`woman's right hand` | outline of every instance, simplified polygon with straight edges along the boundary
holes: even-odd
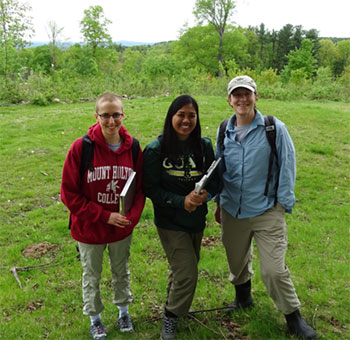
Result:
[[[184,209],[189,212],[192,212],[196,210],[198,206],[202,205],[208,198],[208,194],[206,190],[204,190],[206,189],[202,190],[200,194],[196,193],[194,190],[189,193],[185,198],[184,205]]]
[[[121,214],[116,212],[112,212],[107,222],[107,223],[115,226],[120,228],[124,228],[130,224],[131,223],[125,216]]]

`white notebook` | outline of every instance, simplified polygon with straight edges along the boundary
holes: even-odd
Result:
[[[120,213],[124,215],[128,214],[132,206],[135,194],[136,188],[136,172],[132,171],[120,195]]]

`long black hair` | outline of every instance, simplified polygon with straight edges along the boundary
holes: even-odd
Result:
[[[175,131],[172,124],[172,119],[175,114],[185,105],[192,104],[196,112],[197,116],[197,121],[196,125],[194,129],[191,133],[188,140],[189,142],[190,150],[193,154],[196,165],[199,170],[203,170],[203,150],[201,138],[201,130],[199,116],[199,112],[198,105],[194,98],[188,95],[181,95],[173,100],[168,110],[165,120],[164,124],[163,133],[160,137],[161,147],[161,155],[162,159],[167,157],[170,162],[175,165],[179,162],[179,157],[182,151],[180,147],[176,132]]]

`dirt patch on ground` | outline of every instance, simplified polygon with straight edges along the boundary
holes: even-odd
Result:
[[[50,243],[45,241],[40,243],[28,245],[22,252],[22,255],[26,257],[33,257],[35,258],[50,254],[55,257],[57,251],[61,248],[58,245]]]
[[[211,236],[203,236],[202,241],[202,247],[214,247],[218,244],[221,243],[221,237],[216,237],[218,236],[209,235]]]

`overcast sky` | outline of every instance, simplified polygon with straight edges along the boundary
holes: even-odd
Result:
[[[141,42],[159,42],[179,39],[179,30],[187,23],[191,28],[195,23],[192,12],[196,0],[58,0],[19,0],[28,3],[32,6],[31,14],[36,33],[31,41],[48,41],[47,28],[48,21],[54,21],[60,27],[64,27],[63,36],[66,41],[78,42],[82,41],[79,23],[83,17],[83,11],[92,5],[101,5],[106,17],[113,22],[109,27],[109,33],[114,41],[127,40]],[[232,18],[234,24],[244,27],[253,26],[259,26],[262,22],[268,30],[280,30],[285,24],[299,25],[308,30],[314,28],[318,30],[321,37],[350,37],[350,0],[334,0],[330,1],[314,0],[236,0],[236,7]]]

